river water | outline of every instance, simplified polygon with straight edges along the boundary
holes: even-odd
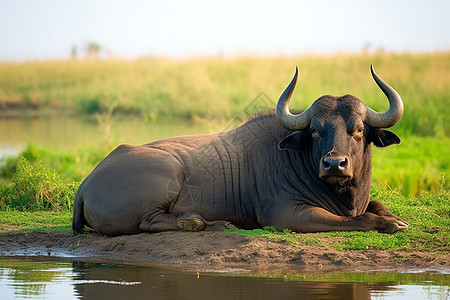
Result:
[[[0,160],[8,156],[13,156],[18,154],[25,149],[28,143],[34,143],[39,146],[51,149],[79,149],[88,146],[98,147],[107,142],[113,145],[117,145],[122,143],[135,144],[143,144],[148,142],[166,137],[191,134],[210,133],[219,131],[228,126],[227,124],[208,122],[191,124],[186,122],[179,122],[152,123],[146,122],[140,119],[119,119],[111,120],[106,117],[100,118],[100,122],[95,118],[90,119],[84,118],[62,118],[54,117],[44,118],[0,118]]]
[[[276,270],[271,274],[266,272],[262,274],[242,269],[219,269],[185,268],[181,267],[175,268],[147,265],[142,266],[101,263],[43,257],[2,257],[0,261],[0,291],[1,299],[131,299],[289,299],[353,299],[357,300],[372,299],[449,299],[450,274],[431,272],[381,273],[366,274],[362,273],[338,273],[306,274]]]

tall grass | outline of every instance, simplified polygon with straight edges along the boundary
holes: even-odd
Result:
[[[410,196],[420,196],[424,191],[433,192],[450,189],[450,182],[448,177],[450,174],[450,156],[448,155],[450,147],[450,139],[446,138],[439,139],[435,138],[411,136],[406,135],[402,140],[402,144],[391,146],[387,148],[377,148],[373,149],[372,187],[377,188],[386,188],[400,191],[403,195]]]
[[[379,111],[385,111],[388,106],[387,101],[370,76],[369,66],[373,63],[378,74],[395,88],[405,100],[405,115],[396,128],[402,133],[427,136],[450,137],[450,131],[450,52],[417,55],[380,53],[373,55],[337,55],[324,57],[308,56],[290,57],[225,59],[220,57],[177,61],[162,59],[145,59],[129,61],[56,61],[13,63],[0,63],[0,101],[1,113],[5,114],[9,111],[29,109],[41,111],[51,110],[73,114],[94,114],[116,106],[115,113],[138,114],[150,121],[165,119],[218,119],[227,120],[237,117],[245,117],[244,107],[263,91],[274,103],[293,75],[295,65],[300,67],[300,83],[293,97],[292,106],[296,108],[307,108],[315,99],[324,94],[342,95],[349,93],[361,98],[366,104]]]
[[[57,173],[53,170],[43,167],[41,162],[30,163],[25,157],[21,156],[18,161],[16,171],[11,182],[0,184],[0,209],[14,209],[27,211],[34,210],[59,210],[63,209],[70,210],[73,206],[73,199],[75,191],[77,187],[74,183],[68,183],[63,181]]]
[[[86,148],[82,151],[70,151],[52,150],[40,148],[31,143],[17,158],[9,158],[6,163],[0,163],[0,210],[12,209],[25,211],[46,210],[56,210],[60,211],[72,209],[74,200],[75,193],[82,180],[105,155],[106,150],[101,148],[95,149]]]

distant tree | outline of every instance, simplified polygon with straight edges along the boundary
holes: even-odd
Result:
[[[71,58],[73,59],[77,59],[78,55],[77,47],[74,45],[72,47],[71,54]]]
[[[98,59],[99,57],[100,52],[102,49],[102,48],[99,44],[90,42],[87,46],[87,53],[86,58],[91,59]]]

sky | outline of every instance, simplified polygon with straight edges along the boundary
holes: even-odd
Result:
[[[179,58],[222,55],[226,56],[249,55],[333,54],[339,52],[353,52],[385,50],[395,52],[429,52],[450,50],[450,1],[446,0],[310,0],[290,1],[279,0],[239,1],[235,0],[217,1],[196,0],[188,1],[171,1],[63,0],[0,0],[0,60],[24,61],[69,58],[74,47],[79,57],[84,57],[88,44],[93,43],[100,45],[104,56],[118,58],[136,58],[149,56]]]

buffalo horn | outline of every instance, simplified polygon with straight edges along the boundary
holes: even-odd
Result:
[[[300,130],[305,128],[309,126],[311,119],[311,108],[309,108],[300,114],[296,115],[291,114],[289,107],[289,102],[296,85],[298,76],[298,67],[296,67],[295,75],[289,84],[280,97],[277,103],[276,108],[276,115],[281,125],[285,128],[289,130]]]
[[[367,107],[366,119],[365,122],[370,126],[378,128],[386,128],[394,126],[401,118],[403,114],[403,103],[401,98],[399,94],[390,86],[385,82],[376,74],[374,70],[373,65],[371,65],[371,72],[372,76],[379,87],[384,93],[388,99],[390,105],[388,111],[383,113],[379,113]]]

